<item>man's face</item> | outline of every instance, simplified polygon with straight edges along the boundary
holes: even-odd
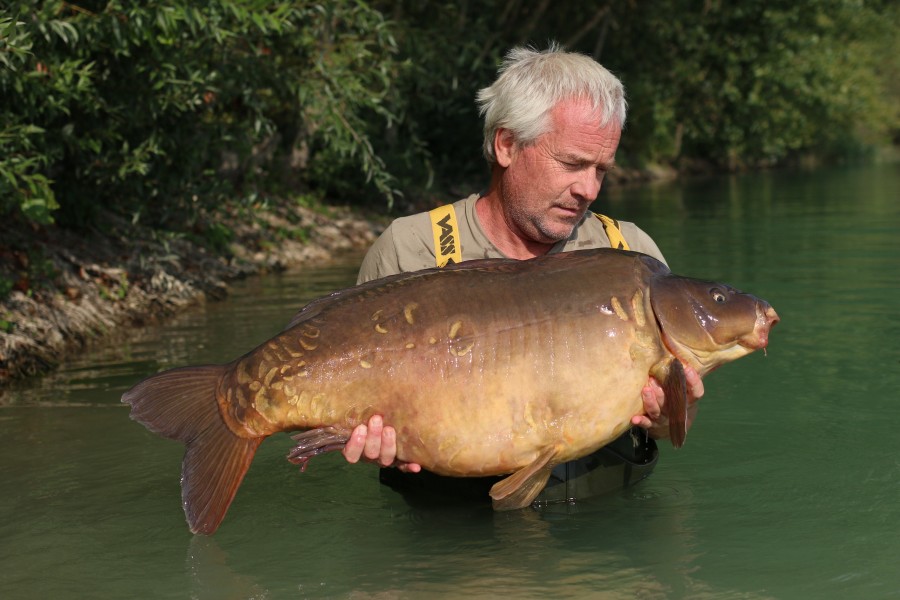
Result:
[[[550,111],[551,129],[532,144],[524,147],[515,143],[508,131],[502,129],[496,143],[498,165],[505,168],[502,174],[500,191],[507,225],[518,235],[529,240],[542,243],[553,243],[568,238],[598,194],[605,174],[613,166],[615,154],[621,136],[621,128],[612,122],[600,128],[600,112],[591,107],[590,101],[582,99],[563,100]]]

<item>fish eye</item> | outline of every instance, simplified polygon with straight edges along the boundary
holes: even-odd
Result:
[[[713,289],[711,292],[712,297],[716,303],[726,303],[727,299],[724,293],[717,289]]]

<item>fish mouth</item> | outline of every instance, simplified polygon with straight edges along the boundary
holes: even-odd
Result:
[[[672,356],[692,368],[702,377],[724,364],[759,349],[765,349],[768,344],[770,330],[781,319],[774,310],[767,302],[761,301],[756,307],[756,320],[750,333],[735,339],[714,351],[705,351],[682,344],[668,335],[658,318],[657,323],[663,343]]]
[[[767,303],[762,303],[757,306],[757,318],[752,332],[743,337],[738,340],[739,344],[749,349],[754,350],[767,348],[769,335],[772,327],[781,320],[772,306]]]

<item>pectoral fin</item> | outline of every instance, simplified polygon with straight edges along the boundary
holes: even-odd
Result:
[[[543,489],[548,481],[552,467],[550,461],[557,453],[557,447],[548,447],[530,464],[497,483],[491,488],[490,493],[494,510],[502,511],[519,509],[530,505]]]
[[[665,396],[664,408],[669,424],[670,440],[674,448],[680,448],[683,444],[686,436],[687,422],[687,383],[682,363],[676,359],[672,359],[667,375],[662,383]]]

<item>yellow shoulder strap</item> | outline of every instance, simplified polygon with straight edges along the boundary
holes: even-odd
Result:
[[[625,250],[629,250],[629,247],[622,234],[618,222],[610,217],[596,213],[592,213],[601,221],[605,232],[609,239],[611,248]]]
[[[459,242],[458,225],[455,210],[451,203],[434,209],[429,212],[434,239],[435,258],[436,266],[443,269],[447,264],[461,263],[461,246]]]

